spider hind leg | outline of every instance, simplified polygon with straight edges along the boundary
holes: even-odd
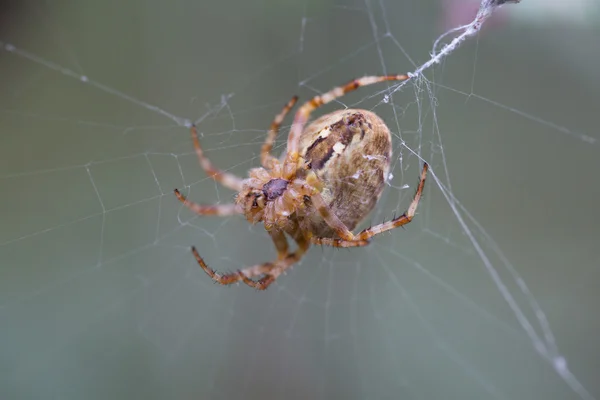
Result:
[[[316,198],[318,205],[318,211],[325,220],[336,232],[340,239],[326,238],[319,238],[317,237],[311,238],[311,243],[316,244],[327,245],[335,247],[358,247],[367,245],[372,237],[395,228],[401,227],[411,222],[416,212],[419,202],[421,198],[428,170],[428,164],[424,163],[417,189],[412,201],[406,212],[400,216],[389,221],[363,230],[355,235],[334,215],[319,197]]]

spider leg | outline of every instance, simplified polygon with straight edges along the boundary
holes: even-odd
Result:
[[[252,280],[246,273],[246,269],[239,272],[243,275],[242,279],[246,284],[258,290],[265,290],[276,280],[278,276],[285,272],[288,268],[299,261],[310,246],[310,242],[305,239],[303,235],[300,233],[293,237],[299,247],[293,252],[286,255],[285,258],[280,260],[272,265],[271,269],[265,273],[265,276],[257,281]],[[256,274],[252,271],[254,276],[259,274]]]
[[[309,118],[311,113],[317,108],[334,100],[360,87],[365,86],[384,81],[403,81],[409,79],[409,75],[401,74],[402,75],[367,76],[355,79],[342,86],[337,87],[321,95],[317,95],[303,104],[298,110],[295,115],[288,139],[287,147],[290,158],[289,162],[296,163],[299,157],[298,150],[299,140],[305,125]]]
[[[367,240],[363,240],[359,241],[355,240],[348,240],[331,238],[313,237],[311,239],[311,243],[317,245],[324,245],[334,247],[360,247],[367,246],[370,242]]]
[[[194,247],[192,247],[192,252],[201,268],[216,282],[223,285],[229,285],[241,281],[250,286],[258,290],[265,290],[287,269],[292,265],[300,260],[311,244],[301,234],[294,237],[299,247],[292,253],[287,253],[287,243],[285,237],[282,232],[280,237],[279,233],[271,236],[278,251],[279,260],[275,262],[268,262],[245,268],[234,273],[222,274],[217,273],[206,264]],[[258,280],[251,279],[252,277],[265,275]],[[283,249],[287,254],[282,254]],[[282,242],[285,241],[285,246]]]
[[[273,268],[273,263],[265,263],[246,268],[246,269],[231,273],[222,274],[218,273],[208,266],[199,254],[195,247],[192,247],[191,250],[199,265],[214,281],[222,285],[228,285],[246,280],[248,275],[251,276],[265,274]]]
[[[287,240],[283,232],[279,230],[272,230],[268,232],[272,239],[275,246],[277,250],[278,256],[278,260],[282,260],[288,255],[288,251],[289,247]]]
[[[270,153],[272,149],[281,124],[286,116],[293,107],[298,100],[298,96],[294,96],[284,107],[280,113],[276,115],[274,119],[271,124],[270,129],[263,145],[261,149],[261,162],[264,168],[269,168],[271,165],[271,161],[275,158]]]
[[[369,243],[369,239],[374,236],[384,232],[407,224],[412,221],[414,216],[422,194],[428,169],[428,164],[424,163],[417,189],[412,201],[405,213],[398,217],[390,221],[363,230],[355,235],[350,231],[347,228],[339,218],[333,214],[324,202],[320,195],[313,196],[313,201],[319,212],[324,219],[340,238],[339,239],[329,238],[321,238],[315,237],[311,238],[311,243],[316,244],[327,245],[335,247],[353,247],[364,246]]]
[[[190,131],[196,153],[200,164],[207,174],[215,180],[227,187],[238,192],[242,190],[242,179],[230,173],[225,172],[213,166],[209,159],[204,154],[199,141],[196,127],[192,124]]]
[[[185,206],[193,212],[200,215],[231,216],[229,215],[241,214],[241,210],[239,208],[236,204],[208,205],[201,205],[196,203],[189,200],[176,189],[175,188],[174,192],[179,201]]]

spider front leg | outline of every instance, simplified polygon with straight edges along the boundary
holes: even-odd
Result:
[[[399,217],[387,222],[363,230],[355,235],[351,232],[335,214],[331,212],[329,208],[325,203],[320,195],[313,196],[313,202],[317,208],[319,213],[340,238],[322,238],[314,237],[310,239],[313,244],[327,245],[335,247],[358,247],[367,245],[371,237],[384,232],[407,224],[412,221],[421,198],[428,170],[428,164],[424,163],[417,189],[412,201],[406,212]]]
[[[271,167],[271,163],[274,158],[270,153],[281,125],[286,116],[293,107],[298,100],[298,96],[294,96],[284,107],[280,113],[276,115],[274,119],[271,124],[270,129],[263,145],[261,149],[261,162],[263,166],[267,169]]]
[[[278,261],[274,262],[268,262],[245,268],[234,273],[222,274],[217,273],[207,265],[194,247],[192,247],[192,252],[201,268],[216,282],[223,285],[229,285],[241,281],[250,286],[258,290],[265,290],[286,270],[292,265],[299,261],[311,244],[300,233],[294,238],[298,246],[295,252],[287,253],[288,244],[283,233],[279,232],[278,234],[270,234],[278,251]],[[251,278],[262,275],[264,276],[258,280],[254,280]]]
[[[225,186],[233,190],[238,192],[242,190],[242,179],[230,173],[225,172],[213,166],[209,159],[204,154],[198,138],[198,133],[195,125],[191,125],[190,132],[196,153],[200,164],[208,175]]]
[[[174,193],[180,202],[189,209],[193,212],[199,215],[231,216],[230,215],[240,214],[241,212],[240,208],[235,204],[209,205],[201,205],[196,203],[189,200],[176,189],[175,188]]]

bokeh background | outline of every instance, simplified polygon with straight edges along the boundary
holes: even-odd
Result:
[[[410,71],[428,59],[435,39],[447,29],[471,21],[477,1],[314,0],[292,1],[84,1],[3,3],[0,33],[2,84],[0,102],[0,398],[5,399],[561,399],[600,399],[600,294],[600,216],[600,134],[596,125],[600,98],[600,39],[598,6],[589,1],[528,0],[501,9],[482,32],[419,80],[392,94],[384,84],[363,89],[326,108],[360,107],[374,110],[389,122],[395,141],[392,175],[382,201],[365,223],[378,223],[404,211],[413,193],[422,157],[433,167],[417,217],[410,225],[377,238],[368,248],[345,251],[315,248],[293,269],[263,294],[244,286],[215,286],[194,261],[188,246],[195,245],[213,268],[226,271],[272,259],[276,254],[263,228],[250,226],[241,218],[198,218],[182,208],[171,193],[176,186],[198,203],[228,203],[234,194],[208,179],[197,163],[184,121],[197,120],[206,152],[220,167],[240,175],[259,163],[260,146],[272,117],[294,93],[305,99],[360,75]],[[285,133],[278,140],[277,153],[284,150]]]

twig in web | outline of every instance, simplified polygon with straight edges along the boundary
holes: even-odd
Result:
[[[483,25],[493,13],[497,9],[503,5],[512,3],[517,4],[522,0],[481,0],[479,9],[473,21],[468,24],[451,29],[439,37],[434,44],[430,59],[412,72],[408,74],[409,79],[401,82],[397,84],[392,93],[400,89],[414,78],[419,76],[426,70],[435,64],[439,63],[446,57],[454,51],[468,38],[477,34]],[[447,44],[438,52],[436,50],[440,41],[448,35],[462,30],[462,33],[454,38],[451,42]]]

